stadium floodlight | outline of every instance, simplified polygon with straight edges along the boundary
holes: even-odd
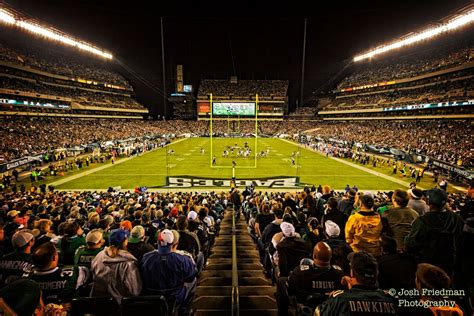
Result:
[[[113,55],[109,53],[99,49],[90,44],[77,40],[63,33],[48,27],[44,27],[33,21],[31,21],[18,17],[16,17],[14,13],[4,9],[0,9],[0,21],[8,24],[13,25],[33,33],[37,35],[41,36],[63,43],[63,44],[75,47],[81,50],[83,50],[107,59],[113,59]]]
[[[438,35],[442,33],[456,29],[470,23],[474,22],[474,10],[471,10],[466,13],[457,16],[438,26],[425,29],[419,32],[396,41],[389,44],[383,45],[376,48],[363,54],[358,55],[353,58],[353,61],[356,62],[373,57],[380,54],[415,43],[420,41],[425,40]]]
[[[3,10],[0,10],[0,21],[5,22],[3,23],[13,24],[17,21],[16,20],[13,15]]]

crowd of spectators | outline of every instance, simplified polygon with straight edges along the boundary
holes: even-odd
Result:
[[[313,130],[308,134],[326,139],[330,138],[355,143],[400,149],[408,153],[419,154],[423,154],[439,160],[462,166],[469,167],[474,166],[474,150],[472,140],[472,122],[464,120],[451,121],[449,120],[430,120],[426,121],[370,121],[362,123],[358,122],[322,122],[317,124],[317,128]]]
[[[397,56],[373,61],[369,64],[362,65],[353,73],[342,80],[338,85],[338,89],[361,86],[381,82],[413,77],[471,62],[474,57],[474,46],[469,44],[461,48],[457,46],[440,46],[433,50],[420,50],[414,53],[402,56]]]
[[[30,92],[46,95],[70,98],[74,101],[84,105],[99,107],[110,108],[139,109],[143,109],[144,107],[130,96],[130,94],[123,94],[106,92],[102,92],[98,90],[93,91],[74,86],[65,85],[67,82],[60,85],[56,84],[52,84],[42,81],[37,81],[33,82],[28,80],[22,80],[18,78],[13,78],[0,76],[0,85],[3,88],[23,92]]]
[[[472,122],[464,120],[385,121],[349,122],[305,121],[289,120],[283,124],[279,121],[261,121],[258,125],[258,134],[279,137],[293,137],[301,133],[326,139],[334,139],[354,143],[399,149],[409,153],[426,155],[436,159],[466,167],[474,166],[474,148],[472,148]],[[102,141],[126,139],[126,138],[170,134],[180,137],[185,135],[208,136],[210,131],[209,121],[133,121],[98,119],[92,120],[45,118],[2,118],[0,122],[0,135],[3,141],[0,147],[3,162],[57,148],[68,148]],[[251,121],[214,121],[212,132],[216,135],[228,136],[251,135],[255,133],[255,123]],[[397,131],[396,134],[389,131]]]
[[[42,45],[32,43],[21,48],[15,47],[10,47],[0,43],[0,60],[9,62],[54,74],[61,75],[75,79],[79,78],[104,83],[116,85],[130,89],[130,85],[123,77],[113,70],[111,66],[107,64],[109,61],[101,61],[86,54],[82,55],[76,52],[71,53],[69,48],[64,47],[51,43],[47,45]]]
[[[56,192],[3,193],[0,197],[1,236],[0,241],[0,286],[10,290],[16,280],[25,277],[40,290],[43,303],[58,311],[71,311],[71,299],[78,296],[113,297],[117,304],[121,303],[123,297],[161,293],[177,302],[180,315],[188,315],[196,285],[196,279],[204,267],[219,229],[221,219],[229,197],[226,193],[204,195],[188,193],[168,193],[164,194],[144,192],[138,188],[133,192],[82,192],[78,193]],[[43,308],[36,293],[36,303],[24,303],[20,309],[12,300],[7,303],[20,315],[29,315],[37,308]],[[26,286],[20,296],[0,294],[5,299],[20,300],[22,296],[31,299],[31,288]],[[21,284],[29,284],[23,279]]]
[[[34,118],[16,117],[14,118],[0,118],[0,137],[2,140],[0,147],[1,162],[5,162],[25,156],[38,154],[56,149],[67,148],[101,142],[122,140],[135,137],[154,136],[175,132],[173,121],[156,121],[136,122],[128,120],[112,119],[87,119],[83,120],[79,119],[61,118]]]
[[[327,185],[314,186],[294,195],[289,193],[255,194],[247,188],[243,194],[245,198],[243,208],[247,218],[249,231],[256,243],[265,273],[276,280],[277,290],[276,295],[279,315],[288,315],[289,305],[301,311],[303,306],[316,311],[315,315],[352,315],[358,311],[375,314],[410,315],[463,315],[470,315],[474,297],[472,271],[467,265],[474,263],[471,248],[474,236],[472,232],[473,218],[473,187],[466,195],[449,196],[444,190],[436,188],[425,191],[416,188],[374,193],[358,191],[355,186],[351,189],[348,184],[344,192],[335,192]],[[430,295],[420,291],[424,289],[464,290],[464,295]],[[443,300],[452,300],[451,310],[428,304]],[[420,293],[400,294],[401,289],[419,289]],[[381,301],[390,308],[379,308]],[[412,301],[414,304],[399,304],[404,301]],[[415,302],[428,302],[418,307]],[[449,310],[451,314],[442,314],[442,310]]]
[[[465,101],[474,95],[474,81],[471,75],[460,80],[434,81],[433,84],[426,84],[407,89],[399,89],[397,86],[389,90],[385,89],[375,92],[337,97],[330,103],[321,110],[341,110],[356,109],[379,108],[404,105],[410,105],[428,103],[433,103],[455,101]]]
[[[417,302],[453,301],[452,311],[464,310],[465,316],[472,311],[473,288],[472,253],[474,209],[473,205],[474,189],[471,185],[466,195],[447,193],[439,188],[423,191],[417,188],[373,193],[348,187],[342,192],[336,192],[327,185],[311,186],[296,194],[288,192],[258,192],[251,185],[241,192],[237,187],[229,192],[187,193],[179,192],[157,193],[136,188],[133,192],[120,192],[112,190],[105,192],[5,192],[0,195],[0,295],[17,314],[32,314],[34,310],[44,308],[58,312],[71,311],[71,300],[78,296],[111,297],[120,305],[122,298],[160,293],[175,301],[180,315],[189,315],[198,278],[212,249],[224,211],[232,205],[245,215],[250,235],[255,241],[265,273],[276,280],[276,296],[280,314],[287,316],[290,306],[304,306],[317,311],[317,315],[350,315],[351,301],[357,306],[365,302],[371,310],[377,311],[381,302],[388,305],[392,315],[425,315],[419,306],[397,304],[396,298]],[[422,289],[465,291],[463,295],[395,294],[383,290]]]
[[[216,80],[206,79],[201,81],[198,92],[198,98],[207,98],[209,94],[211,94],[216,97],[227,97],[231,96],[235,99],[247,99],[253,97],[258,94],[260,98],[282,98],[286,98],[289,82],[286,80],[239,80],[234,83],[228,80]]]

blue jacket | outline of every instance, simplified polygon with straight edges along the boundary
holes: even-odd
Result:
[[[197,274],[196,266],[191,256],[179,251],[175,252],[171,252],[171,246],[166,247],[159,247],[159,249],[148,253],[143,256],[140,265],[143,283],[143,291],[147,294],[156,294],[161,291],[166,297],[173,297],[179,302],[183,301],[186,294],[185,283],[193,282]]]

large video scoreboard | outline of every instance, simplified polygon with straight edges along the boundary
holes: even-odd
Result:
[[[256,114],[260,119],[270,118],[283,118],[285,110],[285,103],[276,101],[263,101],[258,103],[258,107],[255,102],[233,101],[216,101],[212,103],[212,114],[215,119],[224,118],[229,118],[238,117],[243,119],[255,117]],[[201,119],[209,118],[211,114],[211,106],[209,100],[197,100],[197,110],[198,118],[203,118]]]

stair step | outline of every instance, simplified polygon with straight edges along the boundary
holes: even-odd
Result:
[[[247,286],[239,287],[239,295],[244,296],[248,296],[261,295],[268,296],[272,297],[276,291],[276,287],[272,286],[264,285],[266,286]]]
[[[239,285],[239,289],[242,285],[242,287],[249,286],[257,286],[271,285],[271,281],[266,279],[263,277],[239,277],[238,283]]]
[[[232,303],[231,296],[200,296],[195,299],[193,303],[193,307],[198,310],[200,309],[211,310],[230,310]]]
[[[202,285],[205,286],[225,286],[232,285],[232,277],[207,277],[205,278],[200,278],[198,281],[198,286]]]
[[[232,286],[207,286],[201,285],[197,287],[196,292],[196,297],[205,296],[230,296],[232,293]]]
[[[276,302],[274,298],[269,296],[262,295],[244,296],[240,295],[239,298],[239,308],[241,309],[258,310],[262,310],[275,309],[276,307]]]

